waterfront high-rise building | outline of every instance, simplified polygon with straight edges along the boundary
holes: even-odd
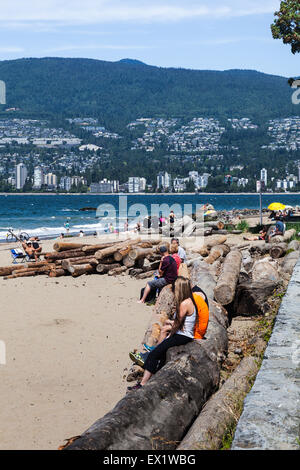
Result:
[[[157,177],[157,189],[164,189],[162,190],[170,189],[171,187],[171,175],[166,172],[160,172]]]
[[[55,189],[57,186],[57,177],[56,175],[52,173],[49,173],[44,176],[44,184],[48,186],[49,189]]]
[[[26,166],[22,163],[17,164],[15,170],[15,175],[16,189],[23,189],[23,187],[26,181],[27,175],[27,170]]]

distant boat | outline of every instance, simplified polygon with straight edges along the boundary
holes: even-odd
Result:
[[[81,211],[96,211],[97,209],[98,208],[90,207],[85,207],[83,208],[78,209]]]

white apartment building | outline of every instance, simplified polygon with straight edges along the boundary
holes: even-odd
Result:
[[[33,188],[36,189],[40,189],[41,187],[44,183],[44,175],[43,168],[40,166],[38,166],[34,168],[34,181]]]
[[[267,170],[264,168],[263,168],[260,173],[260,180],[264,182],[266,188],[267,186]]]
[[[134,193],[141,192],[145,191],[146,187],[146,180],[145,178],[137,177],[129,177],[128,182],[128,192],[130,193]]]
[[[23,187],[26,181],[27,175],[27,170],[26,166],[22,163],[17,164],[15,170],[15,175],[16,189],[23,189]]]
[[[164,189],[162,190],[170,189],[171,187],[171,175],[166,172],[160,172],[157,177],[157,189]]]

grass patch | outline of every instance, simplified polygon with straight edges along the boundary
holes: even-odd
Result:
[[[236,227],[238,231],[239,230],[242,230],[243,232],[247,232],[249,228],[249,225],[247,221],[246,220],[242,220],[242,221],[238,223]]]

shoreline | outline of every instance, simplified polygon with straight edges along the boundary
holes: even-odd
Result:
[[[15,193],[4,193],[0,192],[0,196],[189,196],[187,195],[194,196],[236,196],[240,195],[251,196],[251,195],[259,197],[260,193],[251,192],[249,193],[245,192],[231,193],[210,193],[206,192],[202,193],[191,193],[187,192],[179,193],[145,193],[141,192],[137,193],[51,193],[53,192],[45,193],[33,193],[29,192]],[[262,193],[262,196],[281,196],[292,195],[299,196],[300,192],[289,192],[281,193],[273,192],[271,193]]]

